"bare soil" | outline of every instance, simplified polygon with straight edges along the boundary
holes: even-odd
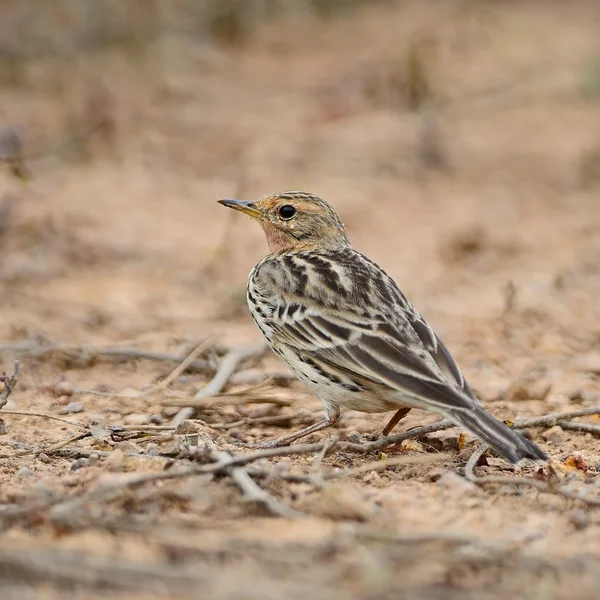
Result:
[[[286,405],[258,403],[261,389],[246,392],[247,404],[199,409],[184,427],[169,430],[176,393],[189,396],[206,383],[229,350],[262,341],[245,307],[245,275],[267,249],[257,225],[215,203],[222,197],[254,198],[282,189],[305,189],[322,195],[339,210],[355,246],[389,272],[450,348],[472,385],[491,412],[509,421],[600,405],[600,6],[593,2],[393,2],[375,3],[329,20],[301,17],[261,25],[241,47],[226,47],[185,36],[167,36],[134,56],[111,50],[83,53],[67,64],[50,55],[28,63],[25,84],[0,86],[0,123],[23,125],[33,178],[24,184],[4,169],[0,176],[0,369],[10,373],[15,359],[21,359],[20,380],[6,405],[0,445],[0,522],[4,528],[0,572],[3,598],[209,598],[213,599],[344,598],[596,598],[600,577],[600,512],[592,504],[513,485],[478,486],[462,476],[476,442],[454,429],[407,441],[385,453],[320,452],[259,460],[254,466],[271,474],[254,480],[294,517],[277,516],[262,502],[247,499],[229,473],[195,475],[131,485],[132,478],[182,469],[210,460],[200,451],[208,437],[219,451],[246,454],[239,442],[262,441],[297,428],[321,416],[321,405],[269,354],[242,364],[229,381],[227,392],[245,390],[274,375],[267,392]],[[553,458],[562,484],[600,501],[600,445],[597,435],[555,428],[532,428],[529,435]],[[149,390],[179,363],[109,355],[102,349],[129,348],[184,357],[200,344],[209,369],[184,373],[165,390]],[[306,440],[375,440],[390,416],[348,412],[339,425]],[[479,475],[548,477],[531,463],[513,467],[491,456],[474,470]],[[358,468],[388,457],[408,458],[405,463],[324,481],[323,474]],[[413,410],[397,431],[436,421],[436,416]],[[286,482],[280,473],[315,474],[312,482]],[[429,94],[432,106],[414,109],[415,95]],[[598,415],[578,421],[597,424]]]

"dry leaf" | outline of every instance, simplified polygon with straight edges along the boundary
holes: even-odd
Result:
[[[590,468],[587,462],[579,455],[570,455],[562,461],[564,466],[569,470],[579,470],[585,472],[587,472]]]

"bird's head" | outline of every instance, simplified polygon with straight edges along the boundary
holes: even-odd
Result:
[[[344,226],[331,206],[318,196],[306,192],[294,191],[286,191],[266,196],[255,202],[225,199],[218,201],[223,205],[247,214],[258,221],[265,232],[271,252],[280,252],[290,250],[316,248],[339,248],[349,245]]]

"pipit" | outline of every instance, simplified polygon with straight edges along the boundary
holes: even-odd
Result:
[[[378,266],[351,246],[344,227],[334,209],[321,198],[306,192],[288,191],[264,197],[258,201],[220,200],[221,204],[249,215],[260,223],[266,235],[270,251],[250,272],[247,289],[248,304],[254,320],[274,352],[323,403],[326,411],[325,419],[299,431],[260,445],[267,447],[286,445],[302,437],[335,424],[340,419],[342,408],[369,413],[397,410],[385,430],[386,435],[411,408],[425,409],[441,415],[474,434],[506,459],[514,463],[524,458],[546,460],[546,456],[536,445],[488,413],[477,398],[444,344],[411,304],[390,277]]]

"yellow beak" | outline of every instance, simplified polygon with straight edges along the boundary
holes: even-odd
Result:
[[[217,201],[221,204],[227,207],[237,210],[246,214],[256,219],[260,219],[262,217],[262,213],[258,210],[253,202],[249,201],[244,201],[229,199],[225,199]]]

